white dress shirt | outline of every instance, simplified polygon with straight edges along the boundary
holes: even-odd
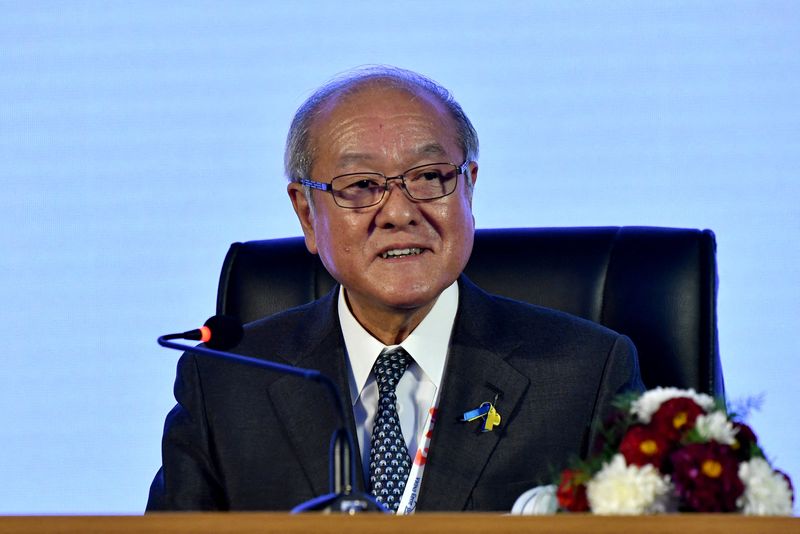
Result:
[[[402,377],[396,388],[398,415],[410,456],[413,460],[422,436],[427,415],[435,400],[445,366],[451,334],[458,306],[458,284],[454,283],[443,291],[426,317],[401,344],[414,360]],[[362,327],[348,308],[343,289],[339,291],[338,314],[347,352],[350,396],[353,404],[358,442],[365,471],[369,471],[370,441],[378,399],[378,390],[372,368],[382,349],[396,347],[397,345],[387,347]]]

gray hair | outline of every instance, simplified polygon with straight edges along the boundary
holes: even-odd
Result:
[[[457,141],[462,149],[467,161],[477,161],[479,145],[477,132],[459,104],[448,90],[433,80],[412,71],[390,66],[377,65],[363,67],[347,71],[337,76],[314,92],[297,110],[288,133],[284,157],[285,173],[289,181],[296,182],[309,177],[314,161],[314,148],[311,144],[311,127],[322,106],[332,97],[354,93],[363,86],[372,83],[383,83],[391,87],[409,90],[421,90],[439,99],[455,120]]]

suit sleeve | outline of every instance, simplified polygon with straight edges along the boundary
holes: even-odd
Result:
[[[608,355],[598,389],[595,402],[587,446],[583,452],[583,456],[596,452],[603,446],[600,431],[614,410],[613,401],[618,395],[630,392],[643,392],[645,387],[642,381],[636,349],[631,340],[626,336],[618,335]]]
[[[204,406],[202,387],[196,359],[193,355],[184,354],[179,361],[174,393],[178,404],[167,414],[162,443],[162,464],[151,485],[146,511],[193,510],[223,510],[227,508],[221,483],[212,457],[208,423]]]

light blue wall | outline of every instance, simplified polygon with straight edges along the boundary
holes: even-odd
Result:
[[[763,409],[751,419],[768,453],[800,483],[800,462],[796,388],[799,372],[800,231],[800,4],[793,2],[538,2],[432,1],[358,2],[0,2],[0,282],[2,361],[0,380],[0,513],[138,513],[144,506],[149,483],[160,462],[159,440],[164,416],[173,403],[171,391],[176,355],[155,346],[157,334],[196,326],[213,312],[218,269],[230,241],[298,235],[281,171],[282,144],[291,114],[312,89],[339,71],[365,63],[388,63],[418,70],[450,87],[473,119],[483,142],[474,209],[479,227],[586,225],[657,225],[714,229],[719,241],[721,351],[729,394],[733,399],[764,393]]]

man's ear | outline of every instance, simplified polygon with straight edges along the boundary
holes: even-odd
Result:
[[[469,189],[469,197],[470,207],[472,206],[472,202],[474,193],[474,188],[477,180],[478,172],[478,165],[476,161],[471,161],[468,166],[467,173],[467,178],[470,182]],[[475,226],[475,217],[473,212],[472,217],[472,223],[473,229]]]
[[[296,214],[303,230],[306,246],[309,252],[313,254],[317,253],[316,239],[315,235],[313,206],[311,206],[302,185],[295,182],[290,182],[287,187],[287,192],[289,196]]]
[[[468,186],[469,200],[471,205],[474,192],[474,188],[477,180],[478,174],[478,166],[477,162],[471,161],[468,165],[466,173],[466,177],[469,182]]]
[[[471,180],[472,188],[474,189],[475,184],[477,180],[478,174],[478,163],[473,161],[468,164],[468,179]]]

